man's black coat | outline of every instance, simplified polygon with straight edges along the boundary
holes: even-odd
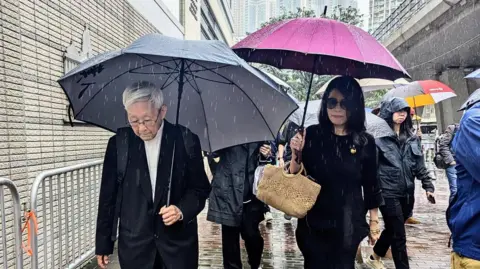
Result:
[[[159,159],[155,195],[155,201],[152,200],[152,190],[145,150],[144,142],[130,130],[129,139],[128,160],[122,187],[123,196],[120,213],[118,247],[120,265],[122,269],[154,268],[155,254],[159,253],[167,269],[192,269],[198,267],[198,234],[196,217],[203,209],[211,188],[204,170],[200,144],[198,136],[191,134],[193,141],[193,152],[187,152],[180,129],[165,121],[164,126]],[[117,160],[116,135],[109,140],[106,151],[100,193],[96,238],[96,255],[108,255],[113,253],[114,243],[111,238],[113,230],[113,223],[118,186],[117,175]],[[174,141],[176,145],[171,196],[171,204],[177,206],[183,213],[183,220],[169,227],[165,226],[161,217],[158,213],[161,207],[166,204]]]

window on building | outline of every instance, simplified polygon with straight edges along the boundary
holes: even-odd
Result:
[[[183,24],[183,17],[182,6],[184,2],[184,0],[161,0],[166,6],[172,15],[179,21]]]

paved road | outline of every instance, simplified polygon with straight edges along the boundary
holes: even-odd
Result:
[[[436,181],[437,195],[437,205],[429,205],[419,184],[417,184],[416,203],[414,214],[422,223],[417,225],[407,225],[408,245],[408,252],[411,260],[410,264],[412,269],[444,269],[449,268],[449,250],[447,246],[449,235],[448,228],[445,223],[445,211],[448,200],[448,185],[444,176],[440,175]],[[303,258],[296,245],[294,234],[296,222],[284,220],[282,212],[274,212],[274,219],[272,224],[266,225],[261,223],[260,227],[265,240],[265,250],[263,260],[263,268],[273,268],[277,269],[286,268],[292,269],[303,268]],[[204,210],[199,217],[200,251],[200,268],[222,268],[221,239],[221,232],[219,226],[206,221],[206,210]],[[365,241],[362,245],[362,252],[365,256],[372,251]],[[385,263],[387,268],[394,268],[392,260],[386,258]],[[108,269],[120,269],[113,256],[114,261]],[[244,260],[247,253],[243,252]]]

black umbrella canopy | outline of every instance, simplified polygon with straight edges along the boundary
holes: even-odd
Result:
[[[213,151],[239,144],[273,139],[285,120],[297,107],[294,101],[287,95],[280,91],[277,84],[241,59],[225,44],[219,41],[200,41],[182,40],[155,34],[151,34],[142,37],[123,50],[108,52],[97,56],[83,63],[60,79],[59,82],[67,95],[76,119],[91,123],[111,131],[127,126],[127,120],[122,101],[122,94],[125,88],[135,82],[142,81],[152,82],[164,92],[165,103],[169,108],[166,119],[174,123],[178,117],[180,124],[187,127],[199,136],[203,150]]]

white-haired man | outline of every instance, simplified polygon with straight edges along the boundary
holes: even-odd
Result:
[[[211,188],[204,170],[199,138],[184,127],[173,125],[164,120],[168,108],[163,103],[163,93],[150,82],[141,81],[127,87],[123,94],[123,102],[131,128],[122,128],[109,140],[106,151],[100,193],[96,238],[96,253],[99,266],[105,269],[108,263],[108,255],[113,253],[117,223],[119,223],[118,238],[119,263],[122,269],[164,269],[191,269],[198,267],[198,234],[196,217],[203,209]],[[169,179],[173,155],[175,156],[171,189],[170,206],[166,207]],[[122,159],[126,165],[122,169]]]

